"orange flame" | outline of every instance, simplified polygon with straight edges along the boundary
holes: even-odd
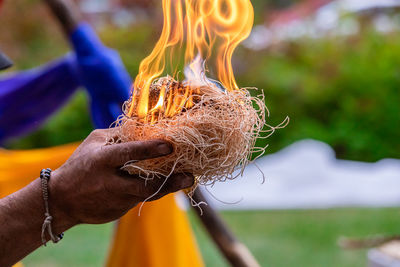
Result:
[[[178,50],[185,49],[184,62],[197,77],[201,77],[202,64],[189,64],[197,60],[214,62],[216,77],[227,90],[239,89],[234,77],[231,61],[233,52],[240,42],[247,38],[253,25],[254,13],[250,0],[163,0],[162,4],[164,17],[162,33],[153,50],[140,64],[139,72],[134,83],[135,90],[132,96],[128,116],[135,115],[142,118],[150,114],[161,111],[167,116],[172,116],[178,113],[184,107],[188,107],[193,104],[191,99],[192,93],[189,85],[184,88],[174,88],[167,92],[165,86],[161,88],[157,101],[152,107],[149,99],[150,95],[150,87],[154,80],[162,75],[166,65],[167,56],[169,56],[170,64],[176,74],[179,58]]]

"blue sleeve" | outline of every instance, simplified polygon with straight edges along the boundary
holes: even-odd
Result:
[[[75,51],[79,68],[80,79],[90,95],[91,101],[91,111],[93,120],[96,128],[108,128],[116,119],[121,113],[121,109],[123,102],[129,98],[131,79],[123,64],[119,54],[115,51],[103,45],[92,28],[86,23],[82,23],[77,28],[69,37]]]
[[[79,86],[77,67],[74,56],[70,55],[41,67],[30,70],[4,75],[0,77],[0,143],[3,143],[6,138],[19,136],[35,129],[47,118],[62,106]]]

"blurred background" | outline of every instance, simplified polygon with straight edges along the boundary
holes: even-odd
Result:
[[[244,176],[237,181],[219,184],[209,190],[215,197],[210,198],[234,232],[250,249],[263,266],[365,266],[367,261],[366,250],[348,251],[337,247],[337,238],[341,236],[367,236],[373,234],[395,234],[400,232],[400,212],[396,207],[400,205],[400,2],[387,0],[252,0],[256,17],[252,34],[235,52],[233,62],[236,78],[240,86],[254,86],[264,90],[267,104],[270,110],[269,124],[277,125],[288,115],[291,120],[289,125],[258,145],[269,145],[265,156],[257,160],[257,164],[264,173],[266,180],[264,184],[256,167],[250,166]],[[152,50],[161,30],[162,14],[160,1],[132,0],[82,0],[77,2],[86,18],[97,30],[106,45],[118,50],[131,76],[135,78],[141,59]],[[37,0],[6,1],[0,15],[0,47],[16,63],[11,71],[33,68],[65,54],[70,49],[56,23],[41,1]],[[27,266],[102,266],[112,232],[112,224],[99,226],[81,226],[71,230],[70,238],[59,244],[59,249],[40,249],[24,261]],[[90,116],[85,91],[77,92],[65,106],[32,134],[6,142],[5,147],[9,149],[26,149],[59,145],[84,139],[93,128]],[[225,266],[226,262],[206,235],[197,220],[189,211],[194,231],[207,266]]]

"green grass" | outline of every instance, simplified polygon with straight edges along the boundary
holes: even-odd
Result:
[[[400,213],[398,209],[387,208],[385,209],[341,209],[319,210],[259,211],[235,211],[223,212],[222,215],[233,231],[251,250],[262,266],[308,266],[327,266],[366,266],[366,250],[352,251],[344,251],[337,247],[336,242],[339,235],[360,237],[375,234],[392,234],[400,232]],[[56,267],[71,266],[102,266],[106,256],[112,229],[112,224],[94,226],[82,225],[68,231],[63,241],[59,244],[40,249],[24,260],[25,266],[52,266]],[[202,254],[207,266],[228,266],[225,262],[193,214],[189,214]]]
[[[113,224],[105,224],[103,225],[80,225],[68,231],[65,235],[62,241],[57,244],[48,243],[48,246],[40,248],[23,260],[24,266],[31,267],[78,267],[103,266],[106,258],[109,245],[109,241],[112,234]]]

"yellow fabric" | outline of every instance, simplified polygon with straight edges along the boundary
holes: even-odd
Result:
[[[67,145],[45,149],[23,150],[17,150],[11,151],[0,148],[0,198],[4,197],[20,189],[28,184],[39,176],[39,173],[42,168],[48,168],[55,169],[62,165],[65,161],[73,152],[76,148],[78,144],[71,144]],[[20,262],[12,267],[24,267],[24,265]]]
[[[15,150],[11,151],[3,149],[0,149],[0,197],[3,197],[16,191],[25,186],[38,177],[41,169],[46,168],[56,169],[64,163],[76,148],[79,144],[69,144],[50,148],[26,150]]]
[[[158,201],[146,203],[142,209],[140,217],[138,215],[138,211],[139,207],[134,208],[119,221],[114,238],[114,242],[109,257],[107,265],[109,267],[121,266],[128,267],[165,267],[169,266],[180,267],[199,267],[204,266],[198,250],[185,213],[178,207],[175,200],[175,196],[171,194]]]
[[[112,267],[117,267],[121,266],[128,267],[136,266],[157,267],[171,266],[178,267],[197,267],[204,266],[193,235],[187,218],[184,212],[178,208],[173,195],[169,195],[157,201],[144,204],[140,218],[136,207],[122,218],[118,224],[108,259],[107,266]],[[56,169],[63,164],[79,144],[70,144],[56,147],[42,149],[11,151],[0,149],[0,198],[18,190],[37,178],[39,173],[42,168]],[[17,263],[16,267],[23,267]]]

